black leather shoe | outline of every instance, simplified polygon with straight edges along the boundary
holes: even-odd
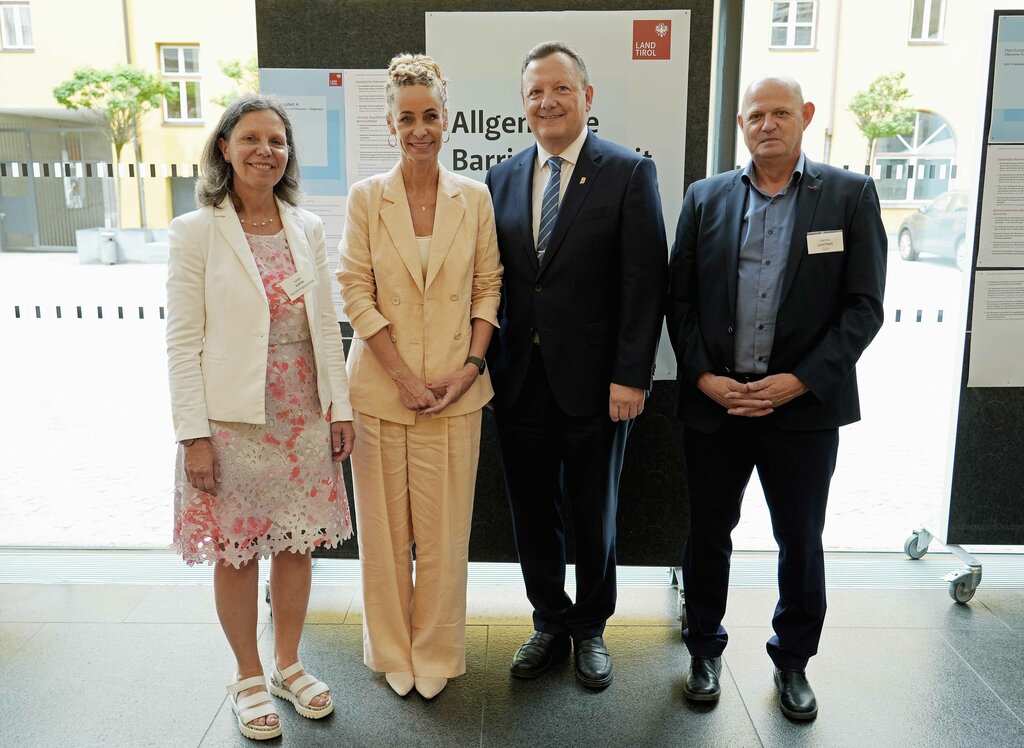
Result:
[[[599,636],[592,638],[574,642],[575,654],[575,670],[577,678],[582,684],[590,688],[602,689],[608,686],[612,680],[612,663],[610,654],[603,641],[603,637]]]
[[[535,631],[527,642],[520,647],[514,656],[509,672],[515,677],[527,679],[536,678],[548,669],[556,657],[567,655],[569,650],[569,638],[567,634],[554,635],[542,632]]]
[[[782,713],[790,719],[803,721],[815,719],[817,714],[817,705],[814,693],[806,678],[805,670],[784,670],[776,668],[774,672],[774,680],[779,693],[779,703]]]
[[[721,694],[720,680],[721,664],[721,657],[710,658],[695,656],[691,657],[690,668],[683,686],[684,694],[688,700],[698,702],[717,702]]]

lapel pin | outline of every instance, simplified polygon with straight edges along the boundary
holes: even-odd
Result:
[[[582,177],[581,177],[579,181],[579,185],[584,185],[586,182],[587,178],[584,176]]]
[[[817,184],[813,184],[808,186],[808,189],[815,192],[819,190],[819,186]]]

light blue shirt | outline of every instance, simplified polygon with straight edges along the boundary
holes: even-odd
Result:
[[[776,320],[795,219],[797,187],[804,170],[805,156],[801,153],[788,186],[772,197],[755,184],[753,162],[748,163],[740,177],[747,188],[747,203],[741,232],[735,317],[734,354],[734,368],[737,373],[767,374],[774,339]]]

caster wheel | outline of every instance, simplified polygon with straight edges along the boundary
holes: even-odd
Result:
[[[952,599],[956,602],[962,604],[966,603],[973,598],[976,591],[968,589],[965,582],[951,582],[949,588],[949,593]]]
[[[920,543],[920,536],[916,535],[912,535],[905,541],[904,550],[908,557],[916,560],[921,558],[928,552],[928,545]]]

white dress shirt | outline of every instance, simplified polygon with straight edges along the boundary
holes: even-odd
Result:
[[[553,155],[545,150],[538,141],[537,146],[537,156],[533,179],[532,220],[533,237],[536,245],[539,232],[544,192],[550,176],[550,170],[547,161]],[[577,138],[561,153],[557,155],[563,160],[560,175],[559,205],[562,200],[570,181],[574,167],[587,136],[588,129],[585,125]]]

